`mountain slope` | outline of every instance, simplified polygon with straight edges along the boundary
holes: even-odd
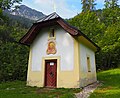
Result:
[[[15,9],[14,11],[10,11],[6,10],[5,12],[16,16],[20,16],[33,20],[37,20],[45,16],[43,13],[30,8],[24,5],[20,5],[19,9]]]

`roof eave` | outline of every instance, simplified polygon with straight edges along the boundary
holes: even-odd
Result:
[[[100,49],[100,47],[99,47],[91,40],[83,33],[81,31],[67,23],[65,20],[58,16],[52,19],[40,22],[39,21],[35,23],[34,22],[32,26],[25,35],[21,38],[19,42],[22,44],[29,45],[27,46],[31,45],[31,44],[37,35],[39,33],[37,31],[41,28],[52,25],[59,24],[65,31],[69,32],[69,35],[70,33],[73,37],[78,36],[76,37],[81,36],[85,37],[90,43],[92,43],[96,48],[98,52]]]

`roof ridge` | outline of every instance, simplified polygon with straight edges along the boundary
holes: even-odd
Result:
[[[52,13],[46,16],[41,18],[34,23],[36,23],[49,20],[56,18],[60,18],[58,17],[62,18],[55,12]]]

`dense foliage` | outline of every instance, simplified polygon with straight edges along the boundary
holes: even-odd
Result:
[[[6,22],[11,22],[11,23],[2,23],[0,26],[0,80],[4,81],[9,80],[15,80],[17,79],[24,80],[26,76],[26,71],[28,55],[28,47],[20,44],[18,43],[19,39],[23,36],[24,33],[25,35],[26,29],[27,28],[23,28],[19,23],[16,22],[13,26],[12,23],[11,25],[12,21],[12,20]]]
[[[101,10],[91,11],[83,12],[79,14],[73,18],[67,21],[69,22],[69,23],[77,27],[84,33],[93,41],[102,49],[96,54],[97,62],[97,69],[107,69],[112,68],[119,67],[120,63],[120,8],[117,3],[117,0],[105,0],[105,8]],[[108,5],[109,3],[109,7]]]
[[[2,8],[0,16],[0,83],[1,81],[14,80],[18,79],[21,80],[25,80],[26,78],[27,58],[28,60],[28,47],[20,44],[18,42],[20,38],[24,35],[28,28],[29,27],[24,24],[23,26],[23,23],[19,23],[21,22],[14,19],[16,18],[9,18],[3,14],[3,10],[6,8],[10,8],[10,6],[12,6],[15,1],[15,0],[11,0],[10,4],[5,4],[5,0],[2,0],[1,2],[0,0],[0,4],[2,4],[2,6],[6,6],[7,7]],[[20,0],[16,0],[16,2],[17,2]],[[7,3],[8,0],[6,0]]]

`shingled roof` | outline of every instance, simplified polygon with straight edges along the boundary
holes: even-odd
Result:
[[[54,13],[51,14],[42,18],[37,21],[37,23],[50,20],[57,18],[61,17],[60,16],[54,12]]]
[[[19,42],[23,44],[30,45],[31,45],[31,44],[36,37],[39,32],[38,32],[41,28],[49,26],[58,24],[66,31],[74,37],[77,36],[82,36],[96,47],[98,51],[100,48],[92,41],[83,33],[75,27],[74,27],[69,24],[56,13],[55,12],[51,14],[40,19],[34,23],[33,24],[32,26],[26,34],[21,38]]]

